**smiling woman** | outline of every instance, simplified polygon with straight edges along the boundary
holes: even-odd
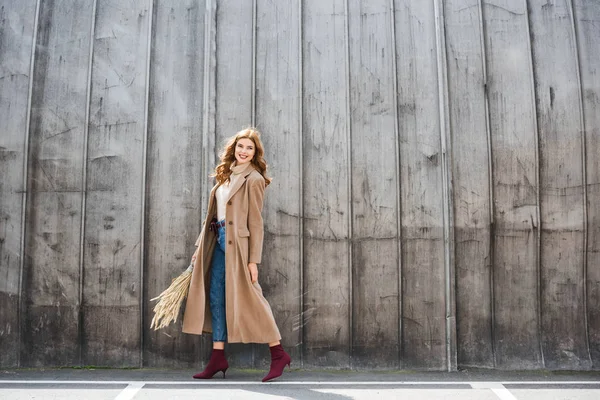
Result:
[[[255,128],[246,128],[229,139],[220,156],[221,163],[216,167],[214,175],[217,182],[210,195],[208,210],[203,229],[196,243],[198,247],[192,258],[193,271],[182,331],[193,334],[212,333],[213,349],[210,360],[204,371],[193,377],[199,379],[209,379],[222,370],[224,377],[228,366],[224,353],[225,342],[268,343],[271,351],[271,371],[262,381],[271,380],[281,375],[285,364],[290,365],[291,359],[280,344],[281,337],[270,306],[264,297],[258,281],[258,265],[261,261],[264,232],[262,214],[264,190],[271,180],[266,174],[267,165],[263,158],[264,152],[259,133]]]

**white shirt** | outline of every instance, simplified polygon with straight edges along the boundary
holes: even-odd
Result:
[[[226,203],[228,199],[230,191],[230,182],[226,182],[218,187],[215,194],[217,203],[217,217],[218,221],[223,221],[226,217]]]

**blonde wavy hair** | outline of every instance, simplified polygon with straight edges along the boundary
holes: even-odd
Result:
[[[266,173],[267,169],[267,164],[263,157],[264,153],[264,148],[260,138],[260,133],[255,127],[250,127],[237,132],[235,135],[228,139],[223,149],[219,155],[220,159],[220,164],[218,164],[213,175],[219,184],[223,184],[229,180],[232,173],[230,166],[235,160],[235,148],[239,140],[246,138],[252,140],[255,146],[255,153],[251,161],[250,161],[253,165],[261,174],[265,180],[267,186],[270,184],[272,179],[268,177]]]

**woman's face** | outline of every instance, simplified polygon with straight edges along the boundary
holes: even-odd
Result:
[[[235,157],[238,165],[240,165],[251,161],[254,156],[255,152],[255,147],[254,142],[250,139],[246,138],[242,138],[237,141],[235,148]]]

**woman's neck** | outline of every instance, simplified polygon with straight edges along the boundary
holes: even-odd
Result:
[[[230,169],[232,173],[232,175],[238,175],[242,173],[248,168],[251,163],[252,162],[248,162],[240,165],[237,164],[237,161],[235,161],[230,165]]]

